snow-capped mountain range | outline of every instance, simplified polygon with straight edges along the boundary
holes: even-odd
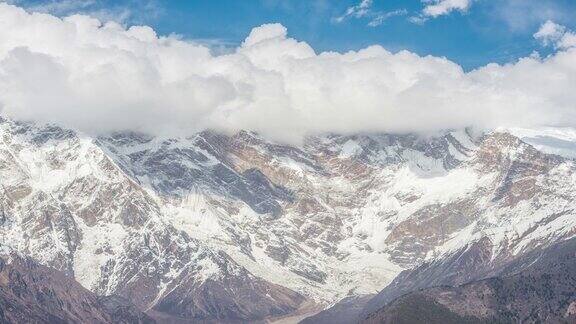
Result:
[[[128,132],[96,137],[53,126],[0,120],[0,244],[62,272],[99,296],[117,295],[126,298],[153,317],[210,320],[252,321],[276,318],[325,308],[346,297],[378,293],[403,271],[437,260],[478,242],[489,242],[490,257],[485,262],[500,262],[570,238],[576,234],[576,167],[569,130],[557,131],[500,130],[481,133],[466,129],[429,136],[377,134],[310,136],[300,145],[276,144],[248,131],[230,135],[207,131],[185,138],[163,138]]]

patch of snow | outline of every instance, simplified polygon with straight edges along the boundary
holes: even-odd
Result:
[[[360,154],[364,151],[361,145],[357,142],[353,140],[347,140],[342,146],[340,151],[339,158],[344,159],[346,159],[351,158]]]

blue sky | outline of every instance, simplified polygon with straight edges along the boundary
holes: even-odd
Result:
[[[254,26],[277,21],[287,27],[290,36],[308,43],[318,51],[334,50],[339,51],[355,50],[374,44],[379,44],[394,52],[405,49],[424,55],[444,56],[460,64],[467,70],[492,62],[505,63],[529,55],[535,50],[544,55],[548,54],[532,36],[548,18],[573,30],[576,25],[576,0],[461,0],[470,4],[465,11],[456,10],[415,23],[414,18],[422,17],[426,2],[421,0],[366,0],[363,14],[353,14],[343,17],[348,10],[360,9],[361,0],[330,1],[326,0],[177,0],[166,1],[156,0],[141,1],[129,0],[71,0],[57,1],[35,0],[14,0],[18,5],[59,15],[66,15],[78,12],[92,14],[107,19],[123,20],[126,24],[144,24],[152,26],[161,34],[177,33],[188,39],[200,40],[218,47],[232,47],[240,43]],[[386,18],[375,26],[369,25],[378,16]]]

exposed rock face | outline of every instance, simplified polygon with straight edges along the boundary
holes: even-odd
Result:
[[[349,296],[377,293],[404,270],[440,259],[473,243],[488,240],[487,258],[489,265],[574,236],[576,220],[573,216],[576,198],[576,167],[573,161],[542,153],[506,132],[473,136],[467,131],[448,132],[431,137],[379,134],[347,136],[330,135],[311,137],[298,147],[273,143],[247,131],[228,136],[205,131],[188,138],[162,138],[126,132],[97,139],[53,126],[27,124],[3,120],[0,124],[0,241],[46,265],[67,273],[97,295],[120,295],[144,310],[182,318],[225,320],[258,320],[291,313],[305,300],[327,305]]]
[[[154,320],[139,310],[127,300],[112,296],[99,298],[64,273],[38,264],[30,259],[4,247],[0,247],[0,301],[0,322],[5,323],[143,323],[154,323]]]
[[[499,269],[499,276],[456,286],[442,286],[413,291],[390,302],[385,306],[361,318],[362,323],[510,323],[573,323],[576,319],[573,309],[576,301],[576,238],[572,240],[554,245],[542,251],[534,251],[518,258]]]

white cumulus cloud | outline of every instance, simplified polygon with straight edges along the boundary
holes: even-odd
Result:
[[[171,36],[158,36],[152,28],[144,26],[124,27],[114,22],[104,23],[87,16],[76,15],[62,19],[48,14],[30,13],[15,6],[0,4],[0,113],[12,118],[57,123],[94,134],[123,130],[133,130],[157,134],[188,134],[208,128],[231,132],[243,129],[256,131],[274,140],[297,142],[305,135],[328,132],[343,133],[374,132],[431,132],[446,128],[515,126],[526,127],[549,125],[576,126],[576,48],[563,48],[547,58],[528,57],[507,65],[490,64],[467,73],[457,64],[445,58],[417,55],[408,51],[392,53],[380,46],[371,46],[358,51],[318,53],[308,44],[289,37],[286,28],[279,24],[269,24],[254,28],[241,45],[226,55],[213,55],[208,47]]]

